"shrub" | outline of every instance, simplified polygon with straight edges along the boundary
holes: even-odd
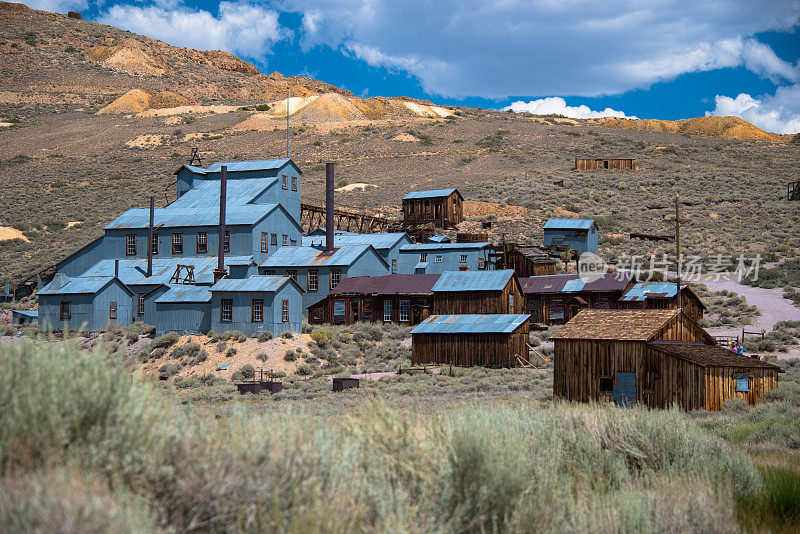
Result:
[[[266,353],[261,353],[256,356],[256,359],[263,362],[268,361],[269,357]]]
[[[175,387],[179,389],[183,389],[187,388],[198,387],[201,385],[200,379],[196,377],[186,377],[188,378],[177,379],[175,382]]]
[[[270,331],[264,331],[258,334],[258,341],[263,343],[269,341],[273,339],[273,333]]]
[[[270,104],[260,104],[255,106],[255,110],[261,112],[267,111],[271,108]]]
[[[234,356],[237,352],[237,349],[235,348],[230,348],[225,352],[225,356],[229,358]]]
[[[182,366],[177,363],[170,363],[162,365],[159,369],[159,379],[163,381],[167,380],[179,372]]]
[[[283,333],[282,331],[281,337],[285,339],[293,339],[293,333],[290,331],[284,331]]]
[[[307,364],[303,363],[304,364],[301,364],[297,367],[296,374],[300,376],[309,376],[313,374],[313,370],[311,366]]]
[[[254,369],[252,365],[246,364],[239,368],[238,372],[246,379],[253,379],[254,375]]]
[[[167,349],[176,343],[180,339],[180,335],[176,332],[169,332],[156,338],[150,343],[150,347],[154,349],[157,348],[163,348]]]
[[[176,359],[187,357],[192,357],[196,355],[200,352],[201,348],[199,343],[192,342],[179,346],[175,347],[171,352],[170,357]]]
[[[226,340],[237,342],[242,342],[246,341],[247,337],[243,332],[234,330],[235,331],[227,331],[221,335],[221,339]]]
[[[216,351],[220,353],[222,353],[226,351],[227,347],[227,343],[225,342],[218,342],[216,346]]]
[[[298,360],[297,359],[297,354],[292,350],[287,350],[284,355],[283,359],[286,361],[290,362]]]

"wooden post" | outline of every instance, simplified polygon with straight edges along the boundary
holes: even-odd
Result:
[[[678,308],[682,308],[681,293],[681,278],[680,239],[680,227],[679,204],[679,198],[676,194],[675,200],[676,220],[676,229],[675,233],[676,245],[676,291]]]

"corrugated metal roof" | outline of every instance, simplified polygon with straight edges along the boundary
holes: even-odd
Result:
[[[286,158],[281,158],[277,159],[257,160],[222,162],[215,162],[205,168],[205,172],[220,172],[222,166],[227,166],[227,172],[241,172],[265,170],[274,170],[280,168],[293,160]]]
[[[228,180],[226,187],[226,205],[229,209],[233,207],[250,203],[278,180],[277,177]],[[206,180],[196,183],[194,187],[172,202],[168,207],[177,209],[192,208],[204,208],[209,209],[219,205],[220,185],[220,180]]]
[[[207,257],[171,258],[153,258],[153,274],[151,278],[146,277],[147,259],[139,259],[119,260],[119,279],[126,285],[146,285],[167,284],[174,273],[178,265],[193,265],[195,282],[199,284],[213,284],[213,270],[217,267],[218,259],[215,255]],[[110,276],[114,274],[115,264],[115,259],[106,259],[99,262],[85,272],[84,276]],[[253,256],[225,256],[225,266],[238,265],[253,265]]]
[[[429,263],[427,262],[419,262],[415,265],[415,269],[423,269],[423,270],[427,268]]]
[[[680,313],[680,309],[632,310],[611,310],[585,309],[580,312],[554,334],[549,339],[576,339],[644,341],[650,340],[654,334],[668,322]]]
[[[524,293],[530,294],[590,292],[623,291],[630,281],[630,275],[623,273],[605,273],[602,277],[587,282],[575,274],[547,275],[524,278],[520,279]]]
[[[441,189],[422,191],[413,191],[407,194],[402,200],[415,199],[434,198],[448,196],[458,189],[454,188],[449,188],[447,189]]]
[[[170,206],[156,209],[154,215],[154,224],[155,228],[166,227],[218,226],[219,222],[219,212],[212,207],[200,208],[176,208]],[[249,225],[256,224],[274,210],[280,208],[279,204],[264,204],[262,205],[237,205],[226,213],[226,225]],[[128,210],[106,226],[104,230],[138,228],[147,228],[149,224],[149,208],[134,208]]]
[[[92,276],[70,277],[63,276],[54,279],[37,293],[40,295],[63,294],[94,294],[103,288],[113,280],[114,276]]]
[[[352,264],[363,254],[373,247],[369,245],[352,245],[336,248],[333,254],[327,254],[323,251],[312,247],[294,246],[281,246],[260,265],[263,267],[279,267],[348,266]]]
[[[738,354],[730,350],[717,346],[698,342],[676,341],[659,341],[648,342],[647,345],[704,367],[710,366],[719,367],[758,368],[776,369],[782,372],[781,368],[776,365],[743,355]]]
[[[243,279],[239,279],[223,278],[211,287],[211,291],[240,292],[276,292],[284,285],[291,282],[293,279],[287,276],[265,275],[256,275]]]
[[[354,245],[371,245],[378,250],[390,249],[407,235],[402,232],[397,232],[393,233],[361,234],[352,234],[334,235],[334,247]],[[302,246],[325,247],[325,236],[314,235],[316,236],[304,236],[302,239]]]
[[[543,228],[546,229],[590,229],[594,224],[594,220],[590,219],[548,219]]]
[[[500,291],[504,289],[508,282],[514,275],[514,270],[497,270],[493,271],[447,271],[443,273],[437,282],[433,287],[433,292],[458,291]]]
[[[489,333],[512,333],[528,320],[530,316],[526,314],[466,314],[462,315],[432,315],[413,329],[410,334],[466,334]]]
[[[383,276],[364,276],[343,278],[340,282],[329,294],[334,296],[348,294],[389,295],[432,295],[431,289],[439,278],[440,274],[394,274]]]
[[[465,250],[485,249],[493,245],[489,242],[472,242],[470,243],[431,243],[411,244],[403,245],[400,249],[400,251],[430,251]]]
[[[10,310],[12,311],[12,315],[20,315],[25,317],[34,318],[38,318],[38,310]]]
[[[200,302],[209,302],[211,299],[211,292],[208,286],[177,285],[169,285],[170,289],[153,302],[159,303]]]
[[[441,235],[435,235],[428,238],[426,242],[433,243],[449,243],[451,242],[451,238],[447,236]]]
[[[677,292],[676,283],[660,282],[642,282],[634,285],[619,299],[623,301],[638,302],[644,301],[648,298],[671,298],[675,296]]]
[[[560,275],[547,275],[524,278],[520,279],[525,294],[561,293],[567,282],[578,278],[578,274],[564,274]]]

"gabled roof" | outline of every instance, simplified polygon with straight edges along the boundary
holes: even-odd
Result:
[[[370,295],[432,295],[432,288],[441,275],[438,274],[393,274],[382,276],[364,276],[343,278],[340,283],[328,294],[332,296],[349,294]]]
[[[663,352],[705,367],[718,367],[755,368],[774,369],[783,372],[781,368],[776,365],[743,355],[718,346],[698,342],[676,341],[658,341],[647,342],[648,346]]]
[[[154,214],[154,227],[159,228],[164,227],[168,228],[202,226],[219,226],[219,212],[212,206],[204,208],[177,208],[169,206],[164,208],[156,208]],[[226,225],[254,225],[260,221],[276,209],[286,211],[280,204],[250,204],[246,205],[239,205],[227,211],[226,216]],[[149,224],[149,208],[134,208],[128,210],[106,226],[104,230],[147,228]]]
[[[663,327],[680,313],[680,309],[632,310],[611,310],[585,309],[580,312],[554,334],[549,339],[578,339],[601,340],[641,341],[648,341]]]
[[[52,281],[36,293],[40,295],[75,294],[95,294],[117,279],[112,276],[92,276],[70,277],[62,275],[57,275]],[[127,287],[121,284],[124,289],[130,293]]]
[[[229,209],[250,203],[272,186],[277,183],[279,177],[268,177],[264,178],[254,178],[230,180],[226,183],[226,205]],[[183,208],[203,208],[214,212],[213,208],[219,206],[221,180],[206,180],[198,183],[192,188],[172,202],[168,207],[176,209]]]
[[[192,265],[194,269],[194,276],[196,284],[213,284],[213,270],[218,266],[218,259],[215,255],[205,257],[169,258],[153,258],[153,277],[146,277],[147,259],[137,259],[119,260],[119,279],[126,285],[167,285],[170,279],[175,272],[178,264],[183,265]],[[106,259],[100,261],[84,272],[82,276],[108,276],[113,275],[115,268],[115,259]],[[252,256],[225,256],[224,261],[226,267],[233,265],[250,265],[254,263]]]
[[[405,232],[396,232],[392,233],[360,234],[348,234],[334,235],[334,246],[338,247],[352,245],[371,245],[378,250],[387,250],[393,247],[399,242],[405,238],[410,242],[410,239]],[[325,236],[324,235],[306,236],[302,237],[302,246],[325,247]]]
[[[520,279],[525,294],[571,293],[580,292],[592,292],[623,291],[632,279],[628,273],[615,272],[605,274],[600,278],[588,280],[581,279],[578,274],[547,275],[524,278]]]
[[[583,229],[587,230],[596,226],[593,219],[548,219],[543,228],[546,230],[553,229]]]
[[[454,192],[458,193],[459,197],[463,198],[456,188],[448,188],[446,189],[441,189],[422,191],[413,191],[407,194],[402,200],[416,199],[435,198],[444,197],[448,196]]]
[[[468,243],[431,243],[411,244],[403,245],[400,249],[401,252],[413,252],[417,251],[424,252],[446,251],[459,250],[478,250],[488,248],[492,246],[492,243],[488,242],[472,242]]]
[[[211,292],[265,292],[269,293],[276,292],[287,284],[295,285],[301,292],[304,292],[294,279],[288,276],[264,275],[256,275],[243,279],[223,278],[211,287]]]
[[[449,243],[452,241],[450,237],[443,235],[433,235],[427,239],[427,242],[432,243]]]
[[[556,264],[557,260],[553,258],[540,248],[532,245],[515,245],[512,250],[516,251],[533,263],[546,265],[551,264]]]
[[[196,174],[203,174],[220,172],[223,165],[227,167],[228,173],[279,169],[289,163],[300,171],[299,167],[290,159],[286,158],[278,158],[280,159],[257,160],[222,162],[216,162],[204,168],[188,165],[183,165],[173,174],[176,174],[185,168]]]
[[[154,303],[170,303],[193,302],[209,302],[212,298],[209,286],[177,285],[171,284],[167,292],[155,299]]]
[[[443,273],[432,289],[433,292],[462,291],[502,291],[514,275],[514,270],[508,270],[482,271],[447,271]]]
[[[327,266],[350,266],[363,255],[372,251],[388,269],[388,265],[372,245],[349,245],[336,248],[332,254],[328,254],[324,251],[313,247],[293,246],[282,246],[261,263],[261,267],[304,267]]]
[[[465,314],[463,315],[432,315],[413,329],[410,334],[470,334],[493,333],[513,333],[531,317],[526,314]]]

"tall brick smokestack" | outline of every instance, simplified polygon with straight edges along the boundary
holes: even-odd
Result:
[[[334,248],[334,163],[328,162],[326,165],[326,202],[325,206],[326,214],[326,237],[325,252],[333,252]]]
[[[224,247],[225,231],[226,207],[227,166],[222,166],[221,169],[220,195],[219,216],[218,260],[218,264],[217,268],[214,272],[214,284],[228,274],[224,268]]]

